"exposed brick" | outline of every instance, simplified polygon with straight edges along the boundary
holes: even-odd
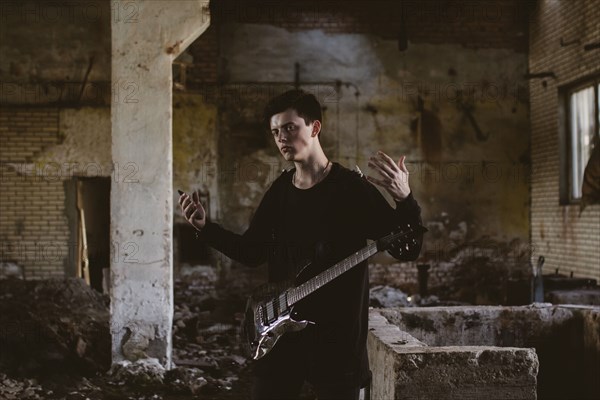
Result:
[[[66,243],[69,236],[68,221],[64,215],[65,197],[61,182],[50,184],[39,176],[35,166],[18,166],[17,171],[13,171],[5,164],[14,163],[29,162],[47,146],[58,143],[58,108],[3,108],[0,113],[0,190],[2,197],[0,204],[0,237],[4,244],[1,249],[0,259],[13,260],[24,267],[26,279],[46,278],[52,276],[64,276],[64,259],[68,254],[46,258],[41,254],[37,244],[49,238]],[[43,198],[33,197],[35,193],[43,193]]]
[[[600,280],[600,205],[588,206],[580,218],[578,205],[559,205],[559,162],[560,158],[559,137],[559,88],[583,78],[598,76],[600,72],[600,55],[598,51],[584,52],[583,44],[600,41],[600,31],[594,28],[600,19],[600,9],[596,0],[573,0],[568,2],[540,0],[531,14],[530,25],[529,68],[531,73],[553,71],[559,79],[546,78],[547,87],[543,88],[541,79],[530,80],[531,128],[532,140],[531,241],[536,253],[545,257],[545,269],[550,272],[558,268],[561,273],[568,274],[572,271],[575,276],[591,277]],[[580,44],[561,47],[560,42],[561,37],[565,41],[580,39]]]

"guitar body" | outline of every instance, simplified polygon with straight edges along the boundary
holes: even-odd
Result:
[[[248,299],[242,323],[242,330],[243,346],[247,355],[256,360],[260,359],[272,349],[283,334],[304,329],[311,322],[304,320],[297,321],[293,318],[298,316],[294,311],[294,307],[289,307],[286,300],[288,291],[292,286],[283,284],[268,284],[260,287]]]

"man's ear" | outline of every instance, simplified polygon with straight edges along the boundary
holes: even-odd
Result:
[[[315,120],[314,122],[313,120],[313,127],[311,135],[313,137],[318,135],[321,129],[321,123],[319,120]]]

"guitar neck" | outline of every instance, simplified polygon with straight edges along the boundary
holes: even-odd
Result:
[[[290,306],[301,300],[323,286],[327,284],[339,276],[348,271],[360,263],[378,252],[377,243],[373,242],[324,271],[298,286],[291,289],[288,293],[288,305]]]

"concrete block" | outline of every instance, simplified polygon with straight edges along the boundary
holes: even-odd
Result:
[[[433,399],[437,400],[452,399],[462,400],[491,398],[496,399],[536,399],[536,388],[539,363],[534,349],[528,348],[481,346],[456,346],[430,347],[390,323],[376,310],[371,310],[368,343],[370,366],[373,374],[372,399]]]
[[[401,399],[429,399],[433,400],[454,399],[458,400],[503,399],[536,399],[536,380],[539,364],[534,348],[503,348],[483,346],[454,347],[426,347],[407,349],[396,353],[394,371],[394,396],[388,398]]]
[[[547,294],[547,300],[554,304],[567,304],[590,305],[600,305],[600,289],[579,289],[575,290],[560,290],[552,291]]]

